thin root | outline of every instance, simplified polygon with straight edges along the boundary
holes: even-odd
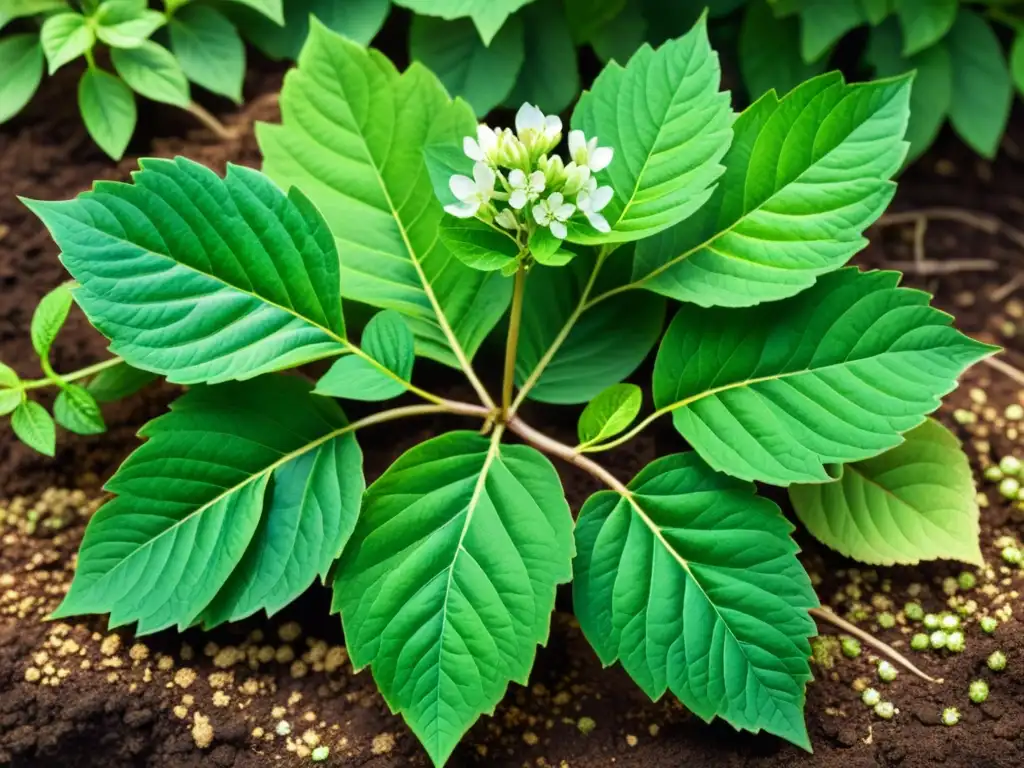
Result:
[[[820,621],[830,623],[875,649],[913,674],[930,683],[941,683],[943,680],[933,678],[923,672],[907,658],[887,644],[842,618],[830,610],[820,608],[810,609],[810,614]]]
[[[1019,384],[1024,386],[1024,372],[1023,372],[1001,359],[994,357],[986,357],[981,360],[982,363],[1011,378]]]

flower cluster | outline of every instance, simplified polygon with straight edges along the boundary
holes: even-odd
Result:
[[[540,109],[527,103],[520,108],[515,119],[516,129],[493,129],[484,124],[478,126],[476,138],[465,137],[463,151],[474,163],[472,178],[457,173],[449,179],[450,190],[460,202],[444,207],[448,213],[461,218],[476,217],[509,230],[517,236],[523,232],[527,235],[538,227],[547,227],[553,236],[561,240],[568,235],[567,224],[574,215],[581,214],[593,228],[602,233],[610,231],[609,223],[600,211],[612,200],[613,190],[608,186],[599,186],[594,174],[606,168],[613,160],[613,149],[599,146],[596,136],[589,139],[579,130],[571,130],[568,137],[570,160],[567,164],[557,155],[549,154],[562,138],[562,122],[558,116],[545,116]]]

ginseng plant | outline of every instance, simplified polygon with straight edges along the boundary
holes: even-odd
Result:
[[[703,720],[721,717],[739,729],[768,731],[809,750],[803,711],[817,601],[782,512],[753,483],[792,487],[802,515],[825,542],[869,562],[913,562],[930,556],[980,560],[969,470],[955,438],[927,417],[965,368],[994,350],[960,334],[922,291],[900,288],[898,273],[841,268],[865,242],[861,234],[889,203],[904,155],[910,78],[847,85],[837,73],[815,77],[781,99],[771,92],[736,116],[701,20],[689,34],[607,66],[574,108],[569,129],[529,104],[517,112],[514,130],[478,126],[467,103],[449,98],[433,74],[416,63],[401,75],[387,59],[316,25],[281,94],[282,124],[258,126],[264,171],[230,165],[224,178],[186,159],[146,159],[131,183],[102,182],[68,202],[25,201],[49,228],[74,279],[73,297],[119,356],[107,365],[157,374],[190,389],[139,434],[146,439],[106,485],[114,496],[88,523],[72,587],[54,617],[109,612],[111,626],[135,623],[139,633],[216,624],[282,608],[320,577],[331,582],[353,665],[370,668],[383,696],[441,766],[479,715],[493,711],[511,681],[526,684],[538,643],[546,643],[557,586],[572,580],[576,616],[602,662],[619,662],[652,699],[670,691]],[[429,414],[478,419],[477,430],[445,432],[405,452],[366,489],[357,435],[378,424]],[[613,475],[595,457],[668,417],[690,448],[657,459],[630,480]],[[64,420],[88,400],[91,369],[62,376],[46,363],[46,380],[23,382],[5,373],[5,402],[22,434],[50,416],[25,393],[50,381],[64,391]],[[577,446],[558,441],[519,414],[525,400],[583,405]],[[416,355],[463,371],[478,401],[454,401],[411,380]],[[551,458],[576,466],[607,486],[585,502],[575,523]],[[489,392],[471,361],[491,332],[506,341],[501,392]],[[652,410],[634,426],[646,396],[626,380],[655,348]],[[349,422],[337,400],[384,401],[402,396],[409,402]],[[379,309],[358,335],[346,325],[343,298]],[[335,357],[316,385],[283,370]],[[61,318],[40,310],[44,349]]]

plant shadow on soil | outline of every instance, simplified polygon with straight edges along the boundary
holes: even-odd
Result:
[[[344,654],[339,620],[329,615],[329,592],[317,585],[279,616],[254,619],[210,632],[162,632],[137,644],[129,628],[107,633],[104,616],[59,625],[42,620],[65,591],[87,514],[103,496],[99,486],[137,442],[136,429],[166,408],[175,388],[158,386],[106,410],[110,431],[91,439],[60,434],[56,460],[37,456],[0,430],[0,766],[284,766],[309,764],[311,746],[325,743],[332,750],[329,765],[426,766],[426,757],[398,717],[389,714],[368,673],[354,674]],[[905,672],[881,691],[900,711],[892,721],[881,721],[860,703],[856,686],[876,680],[869,655],[814,669],[816,681],[808,687],[807,719],[815,752],[810,756],[771,737],[739,734],[721,721],[707,726],[668,697],[651,704],[619,668],[603,670],[572,620],[569,593],[562,589],[548,647],[540,649],[529,687],[512,686],[493,718],[483,717],[456,752],[451,766],[725,766],[853,768],[872,766],[1010,766],[1022,759],[1024,723],[1024,645],[1017,616],[1002,624],[992,638],[969,624],[967,650],[959,655],[928,654],[914,660],[945,684],[928,685]],[[101,178],[127,178],[138,156],[113,164],[91,144],[67,100],[76,74],[72,69],[50,80],[27,115],[0,131],[0,357],[26,376],[38,376],[27,332],[36,300],[66,277],[46,231],[13,196],[65,199]],[[1013,294],[998,303],[988,294],[1014,277],[1023,254],[998,237],[956,223],[931,223],[925,241],[929,260],[987,257],[1000,263],[996,271],[906,280],[936,292],[938,305],[954,313],[967,333],[1008,347],[1008,360],[1024,363],[1018,335],[1024,306]],[[893,210],[948,204],[988,212],[1011,224],[1024,218],[1022,153],[1011,137],[1024,138],[1024,122],[1017,120],[997,165],[981,162],[948,136],[904,178]],[[797,536],[823,602],[846,614],[856,602],[870,613],[917,599],[931,612],[945,607],[940,581],[963,570],[951,562],[913,568],[867,569],[836,556],[798,530]],[[159,156],[187,155],[222,172],[226,161],[259,165],[251,120],[276,120],[279,72],[251,73],[248,106],[226,120],[240,127],[239,139],[221,144],[203,130],[177,140],[190,126],[171,110],[151,107],[131,150]],[[944,404],[939,417],[963,438],[976,470],[1019,448],[1021,423],[1005,423],[1003,409],[1023,396],[1012,382],[978,365]],[[983,552],[996,571],[968,595],[987,611],[995,602],[1019,610],[1020,575],[1000,571],[996,538],[1019,534],[1021,519],[988,484],[982,516]],[[424,420],[361,434],[370,481],[408,446],[453,423]],[[76,310],[54,348],[56,369],[72,370],[105,357],[105,343]],[[652,434],[604,458],[609,469],[626,480],[653,457],[685,448],[666,423]],[[912,226],[871,230],[872,244],[857,261],[872,266],[912,259]],[[529,406],[527,419],[571,440],[576,412]],[[455,398],[471,395],[455,373],[429,368],[425,383]],[[597,488],[586,475],[563,470],[567,493],[574,510]],[[910,626],[880,630],[870,616],[859,624],[906,651]],[[993,692],[981,707],[967,701],[967,683],[982,676]],[[1010,656],[1007,670],[998,675],[985,669],[984,659],[998,646]],[[958,706],[964,719],[953,729],[938,724],[945,706]],[[980,415],[975,425],[958,426],[950,416],[959,407]],[[273,733],[282,720],[291,728],[288,736]],[[770,494],[788,510],[783,494]]]

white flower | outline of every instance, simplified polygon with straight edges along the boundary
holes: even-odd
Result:
[[[570,162],[565,168],[565,176],[564,193],[570,195],[578,193],[588,182],[592,180],[590,167],[583,165],[579,165],[574,162]]]
[[[546,152],[553,148],[560,140],[562,128],[562,120],[556,115],[545,116],[539,108],[528,103],[524,103],[517,112],[515,120],[517,134],[524,144],[531,149],[535,149],[540,153]]]
[[[506,208],[499,212],[495,218],[494,223],[503,228],[513,230],[517,230],[519,227],[517,219],[511,208]]]
[[[559,239],[564,239],[567,235],[567,229],[565,224],[576,210],[575,206],[564,202],[563,194],[555,192],[545,200],[540,201],[533,209],[533,216],[538,225],[549,227],[552,234]]]
[[[518,210],[524,208],[527,203],[536,201],[545,188],[545,174],[539,170],[532,172],[528,178],[523,171],[517,168],[511,171],[508,178],[509,183],[513,190],[509,198],[509,203],[513,208]]]
[[[463,175],[457,174],[450,178],[449,187],[453,195],[460,200],[460,204],[445,205],[445,211],[459,218],[470,218],[476,215],[480,208],[488,203],[494,195],[494,189],[496,177],[494,171],[483,162],[477,162],[474,166],[472,179]]]
[[[581,130],[574,130],[569,132],[568,143],[570,157],[578,166],[586,166],[594,173],[601,171],[609,165],[613,158],[613,149],[609,147],[599,147],[597,136],[588,141]]]
[[[477,128],[477,138],[465,137],[463,144],[464,153],[472,160],[493,165],[497,155],[499,139],[498,133],[485,124],[480,124]]]
[[[590,177],[577,196],[576,205],[580,212],[584,214],[588,221],[598,232],[605,233],[610,232],[610,226],[607,220],[600,212],[611,200],[613,196],[613,189],[609,186],[598,187],[596,179]]]

